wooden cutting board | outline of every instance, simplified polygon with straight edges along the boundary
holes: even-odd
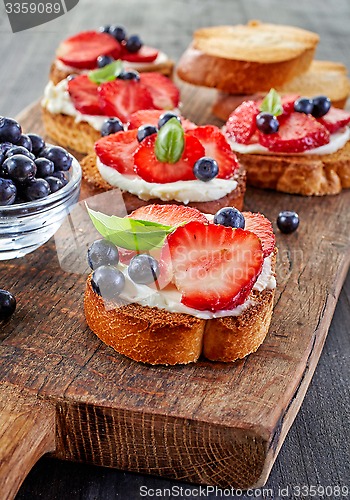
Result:
[[[305,198],[248,188],[246,199],[246,209],[262,212],[274,222],[280,210],[289,209],[299,212],[301,222],[298,231],[290,235],[277,234],[278,255],[277,274],[278,285],[273,318],[268,338],[255,354],[231,365],[203,360],[195,364],[173,367],[143,365],[117,354],[99,341],[86,325],[83,312],[83,297],[86,275],[79,272],[85,267],[85,246],[79,246],[79,230],[94,239],[81,209],[60,231],[56,247],[54,239],[24,258],[0,263],[0,286],[15,292],[18,303],[17,311],[8,323],[0,325],[1,352],[0,359],[0,455],[1,461],[0,484],[6,498],[12,498],[31,467],[42,454],[49,452],[60,458],[156,475],[202,484],[247,488],[264,484],[286,435],[300,407],[321,353],[339,293],[349,268],[350,254],[350,189],[335,197]],[[183,115],[199,123],[219,123],[209,114],[213,92],[183,85]],[[37,103],[24,111],[19,118],[25,130],[42,133],[39,107]],[[83,184],[82,197],[96,195]],[[65,236],[70,227],[76,239],[67,237],[64,250]]]

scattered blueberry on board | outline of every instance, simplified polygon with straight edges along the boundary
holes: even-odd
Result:
[[[9,292],[5,290],[1,289],[0,290],[0,321],[4,321],[10,318],[14,312],[16,308],[16,300],[14,296]]]
[[[285,234],[289,234],[293,232],[298,228],[299,224],[299,217],[297,213],[293,211],[283,211],[281,212],[280,212],[277,218],[277,225],[280,231]]]
[[[6,206],[41,199],[63,188],[68,182],[65,172],[69,172],[74,158],[63,148],[56,146],[47,146],[43,138],[36,134],[23,134],[20,124],[12,118],[0,117],[0,206]]]

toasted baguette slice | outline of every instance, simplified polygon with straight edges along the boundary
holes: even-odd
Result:
[[[244,168],[241,167],[237,173],[236,179],[238,184],[235,190],[223,197],[217,200],[204,202],[190,202],[188,205],[197,209],[204,213],[215,214],[221,208],[228,206],[234,206],[239,210],[243,210],[243,204],[246,185],[246,176]],[[115,189],[115,188],[105,181],[100,174],[96,164],[97,158],[95,153],[91,153],[81,161],[83,177],[86,182],[95,188],[105,191]],[[123,199],[128,213],[142,206],[153,204],[183,204],[174,200],[164,201],[160,199],[156,198],[146,201],[141,199],[130,193],[123,191]]]
[[[344,108],[350,92],[350,82],[347,76],[347,69],[343,64],[329,61],[313,61],[308,71],[304,72],[280,87],[276,88],[281,95],[288,94],[298,94],[305,97],[313,97],[317,95],[327,95],[331,100],[334,107]],[[212,113],[221,120],[226,121],[233,110],[246,100],[260,100],[266,94],[262,91],[252,95],[236,95],[219,92],[212,109]]]
[[[274,290],[267,289],[262,292],[251,292],[255,302],[239,316],[206,320],[182,313],[171,313],[163,309],[135,304],[122,305],[113,309],[106,308],[103,299],[93,291],[91,284],[91,275],[87,281],[84,302],[85,317],[90,328],[103,342],[112,347],[119,353],[127,356],[136,361],[152,364],[163,364],[168,365],[185,364],[197,361],[202,352],[206,358],[216,361],[232,362],[256,351],[265,338],[269,329],[273,308]],[[275,268],[275,255],[272,263]]]
[[[180,78],[192,84],[216,88],[229,93],[254,93],[260,91],[267,91],[272,87],[279,87],[308,69],[312,61],[319,38],[317,34],[294,27],[261,23],[257,21],[252,21],[246,25],[228,26],[220,26],[200,29],[195,32],[193,42],[182,56],[178,64],[177,71]]]

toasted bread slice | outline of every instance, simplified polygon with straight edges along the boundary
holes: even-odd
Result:
[[[235,190],[223,197],[217,200],[204,202],[190,202],[188,205],[197,209],[204,213],[215,214],[221,208],[227,206],[233,206],[242,211],[246,184],[246,176],[244,168],[240,167],[239,171],[237,172],[236,177],[238,184]],[[110,190],[115,188],[106,182],[101,176],[96,163],[97,158],[95,153],[89,153],[81,162],[83,177],[85,181],[95,188],[103,190]],[[130,193],[123,191],[123,199],[128,213],[142,206],[153,204],[182,204],[174,200],[164,201],[160,199],[156,198],[146,201],[141,199]]]
[[[317,34],[294,27],[261,23],[257,21],[252,21],[246,25],[228,26],[220,26],[200,29],[195,32],[193,42],[182,56],[178,64],[177,71],[180,78],[192,84],[213,87],[229,93],[254,93],[260,91],[267,91],[272,87],[279,87],[308,69],[312,61],[319,38]]]

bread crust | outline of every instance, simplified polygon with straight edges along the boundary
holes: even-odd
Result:
[[[206,202],[191,202],[187,205],[198,209],[204,213],[215,214],[221,208],[227,206],[234,206],[239,210],[243,210],[243,204],[246,187],[246,176],[244,168],[241,167],[237,173],[237,180],[238,184],[236,189],[220,199]],[[81,161],[83,177],[86,182],[95,188],[100,189],[105,191],[115,189],[102,178],[97,167],[96,162],[97,158],[95,153],[91,153]],[[123,199],[128,213],[141,207],[151,204],[176,204],[180,205],[183,203],[173,200],[165,201],[155,198],[145,201],[130,193],[122,190]]]

